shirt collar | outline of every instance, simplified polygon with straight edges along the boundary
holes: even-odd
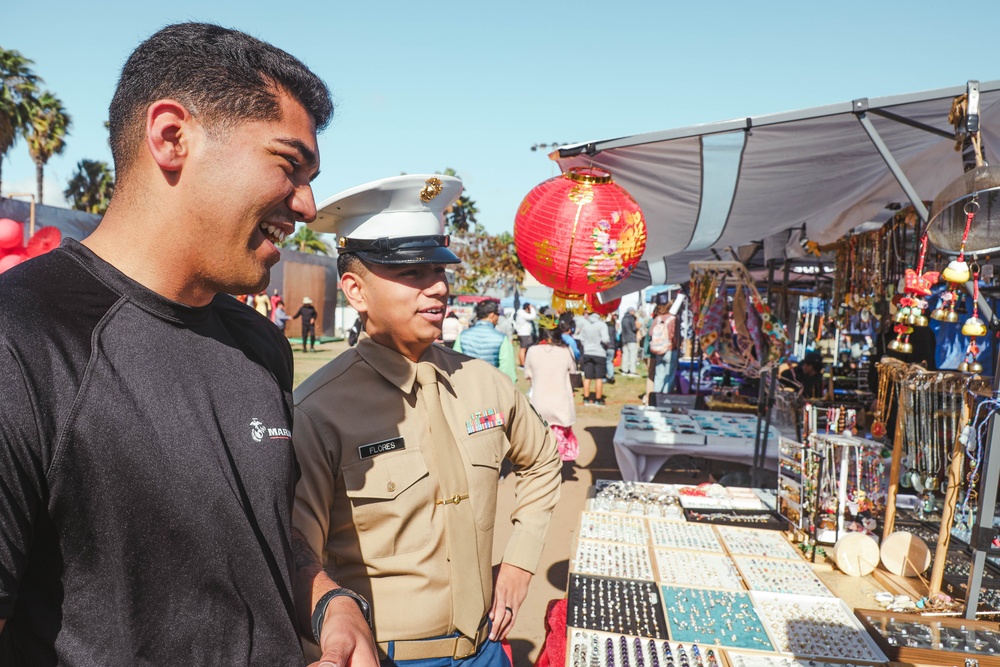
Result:
[[[358,355],[389,382],[407,394],[412,393],[416,380],[416,364],[398,352],[375,342],[366,332],[361,332],[356,348]],[[441,369],[433,343],[422,356],[419,362],[430,362],[438,372],[439,377],[448,375]]]

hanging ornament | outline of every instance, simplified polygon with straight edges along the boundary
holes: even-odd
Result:
[[[933,272],[923,273],[927,244],[927,237],[925,233],[921,238],[920,250],[916,269],[905,269],[903,295],[900,299],[900,307],[894,317],[895,325],[894,330],[897,334],[896,338],[888,344],[888,348],[903,354],[912,354],[912,345],[909,341],[909,337],[915,326],[927,326],[928,321],[923,312],[928,307],[926,297],[930,295],[932,285],[938,280],[939,272]]]
[[[963,360],[958,366],[959,372],[981,373],[983,369],[982,365],[977,361],[980,351],[976,339],[987,334],[987,328],[984,322],[979,318],[978,307],[978,278],[979,268],[977,264],[973,264],[971,275],[973,286],[973,313],[962,326],[962,334],[971,338]]]
[[[647,238],[645,221],[641,209],[629,193],[615,183],[608,171],[595,167],[573,167],[563,174],[539,184],[524,199],[515,217],[514,238],[518,256],[527,271],[543,284],[555,289],[554,297],[580,302],[584,295],[605,291],[630,275],[644,252]]]
[[[938,320],[953,323],[958,321],[958,315],[955,310],[959,297],[959,291],[963,285],[971,279],[972,273],[969,265],[965,258],[965,250],[974,217],[979,208],[978,198],[975,197],[964,205],[965,219],[965,224],[958,256],[955,260],[951,261],[940,276],[948,283],[947,289],[942,295],[938,307],[931,312],[931,317]]]

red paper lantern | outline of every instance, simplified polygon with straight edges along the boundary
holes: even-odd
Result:
[[[631,274],[644,252],[646,241],[646,226],[640,207],[625,190],[613,182],[611,173],[599,168],[572,168],[566,173],[539,184],[524,198],[515,218],[514,233],[515,247],[525,269],[543,284],[553,288],[557,295],[569,299],[581,299],[583,295],[605,291]]]
[[[16,221],[8,218],[0,218],[0,249],[8,250],[22,245],[24,238],[23,228],[22,223]]]
[[[594,312],[602,316],[606,316],[618,310],[622,300],[619,298],[602,304],[598,299],[596,294],[588,294],[585,298],[588,307]]]

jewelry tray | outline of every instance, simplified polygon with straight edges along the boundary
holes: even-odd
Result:
[[[574,574],[570,574],[567,595],[567,626],[576,628],[657,639],[667,639],[665,619],[658,584],[625,579]],[[647,611],[645,618],[635,611],[642,592],[648,596],[642,601]],[[596,597],[595,604],[591,605],[592,589],[601,587],[605,595]],[[625,604],[624,595],[629,595],[630,604]],[[619,592],[616,600],[615,589]]]
[[[967,659],[974,659],[982,667],[1000,667],[1000,626],[996,623],[944,617],[927,617],[874,610],[856,610],[855,614],[891,661],[940,665],[964,665]]]

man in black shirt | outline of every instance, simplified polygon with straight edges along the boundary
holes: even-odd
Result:
[[[126,62],[110,110],[110,132],[118,185],[101,226],[81,244],[74,241],[0,275],[0,611],[0,665],[303,665],[296,629],[305,633],[316,598],[337,585],[317,572],[304,579],[294,576],[290,518],[297,468],[291,444],[291,350],[278,329],[225,294],[257,293],[268,284],[269,270],[280,259],[275,244],[293,231],[295,220],[311,221],[317,213],[309,183],[318,171],[317,129],[325,126],[333,110],[325,85],[293,56],[241,33],[201,23],[167,26],[141,45]],[[322,645],[325,660],[371,667],[378,664],[369,630],[355,601],[342,597],[328,605]]]
[[[798,365],[781,373],[779,377],[783,385],[796,389],[802,387],[802,398],[821,398],[824,392],[823,385],[823,370],[824,366],[822,356],[816,352],[808,352]]]
[[[302,351],[307,352],[307,339],[311,341],[308,350],[315,352],[315,325],[318,313],[314,306],[311,298],[307,296],[303,298],[302,305],[292,318],[295,319],[302,318],[302,329],[301,333],[302,341]]]

